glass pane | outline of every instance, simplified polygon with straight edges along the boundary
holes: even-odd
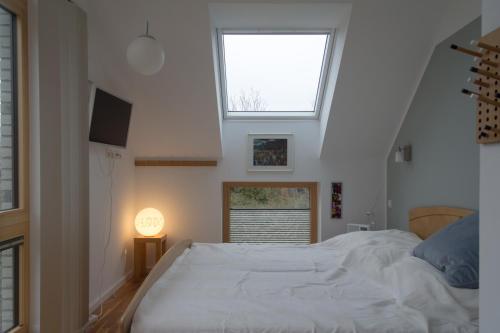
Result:
[[[231,189],[231,196],[230,200],[231,204],[231,209],[309,209],[310,205],[309,192],[308,188],[286,188],[266,187],[235,187]]]
[[[18,285],[18,276],[17,272],[18,262],[18,246],[0,250],[0,332],[2,333],[7,332],[18,325],[18,295],[17,291]]]
[[[311,223],[310,200],[309,188],[234,187],[230,193],[230,241],[236,243],[273,243],[306,244],[310,243],[310,227]]]
[[[228,111],[262,111],[285,112],[314,112],[319,85],[324,55],[329,34],[223,34]]]
[[[16,116],[17,108],[15,81],[16,74],[15,30],[15,18],[11,13],[0,7],[0,210],[6,210],[17,208],[17,160]]]

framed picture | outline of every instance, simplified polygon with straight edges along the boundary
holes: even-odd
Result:
[[[293,171],[294,149],[293,134],[248,134],[248,156],[247,161],[248,167],[248,171],[280,171],[289,172]]]
[[[332,182],[332,190],[331,211],[331,218],[334,219],[338,219],[342,218],[342,183],[338,182],[334,182],[333,184]]]

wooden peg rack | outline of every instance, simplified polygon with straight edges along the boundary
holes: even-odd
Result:
[[[491,65],[492,63],[496,64],[500,63],[500,28],[484,36],[479,40],[478,47],[483,48],[481,60],[478,66],[482,73],[491,73],[487,75],[478,74],[476,78],[490,85],[488,87],[478,86],[478,91],[486,100],[495,101],[494,103],[479,99],[477,101],[476,132],[477,142],[483,144],[500,143],[500,99],[497,97],[500,92],[500,67]]]
[[[480,49],[472,50],[454,45],[452,45],[452,49],[475,57],[476,63],[471,69],[477,76],[470,82],[475,85],[476,91],[463,89],[462,92],[477,100],[476,125],[476,141],[480,144],[485,144],[500,143],[500,42],[500,28],[482,37],[478,42],[473,44]]]

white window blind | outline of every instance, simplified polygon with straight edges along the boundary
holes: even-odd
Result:
[[[231,222],[230,235],[231,242],[244,243],[279,243],[310,244],[310,210],[306,209],[302,210],[286,209],[263,210],[255,209],[232,209],[230,212],[230,218]]]

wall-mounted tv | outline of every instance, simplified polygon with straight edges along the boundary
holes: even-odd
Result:
[[[90,141],[123,147],[126,147],[131,114],[132,104],[102,90],[98,88],[95,88],[92,110],[89,138]]]

